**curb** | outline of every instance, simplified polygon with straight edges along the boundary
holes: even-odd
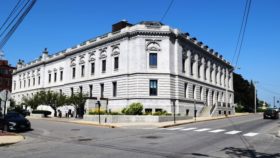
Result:
[[[29,119],[44,120],[49,121],[60,122],[67,123],[71,123],[85,125],[95,126],[102,127],[112,128],[116,128],[118,127],[113,125],[99,124],[88,122],[79,122],[76,120],[77,121],[73,120],[68,121],[62,120],[54,120],[42,118],[27,118]]]
[[[0,148],[2,146],[6,146],[18,143],[24,140],[26,138],[24,136],[17,134],[13,135],[15,136],[9,136],[12,137],[22,137],[15,141],[5,142],[7,143],[1,143],[0,141]],[[3,137],[5,137],[4,135]]]
[[[223,117],[215,118],[204,120],[200,120],[188,122],[177,123],[168,125],[160,126],[157,128],[167,128],[177,126],[188,124],[196,123],[199,122],[203,122],[217,120],[229,118],[234,117],[241,117],[250,115],[251,114],[248,114],[244,115],[237,115],[239,116],[235,115],[228,117]],[[279,133],[280,135],[280,132]]]

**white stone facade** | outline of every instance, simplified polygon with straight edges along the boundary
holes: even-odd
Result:
[[[195,106],[199,115],[203,113],[204,109],[212,110],[212,115],[219,111],[234,114],[233,102],[234,104],[233,79],[233,67],[220,56],[207,46],[198,41],[187,34],[163,24],[155,22],[142,22],[132,26],[128,26],[116,32],[109,33],[52,55],[50,55],[45,51],[40,58],[27,64],[20,62],[13,74],[13,84],[12,95],[16,102],[20,103],[23,96],[30,96],[41,90],[51,90],[71,95],[72,91],[77,92],[82,91],[93,97],[100,97],[103,84],[103,97],[108,98],[108,110],[115,111],[119,111],[133,102],[142,102],[146,111],[150,111],[165,110],[170,113],[174,113],[174,106],[176,114],[187,115],[193,116]],[[107,66],[103,72],[102,64]],[[226,106],[216,106],[221,104]],[[91,66],[94,62],[94,68]]]

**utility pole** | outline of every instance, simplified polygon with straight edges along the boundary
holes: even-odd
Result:
[[[277,107],[275,105],[275,95],[273,98],[273,108]]]

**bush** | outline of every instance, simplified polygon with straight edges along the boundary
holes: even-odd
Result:
[[[134,103],[130,104],[128,108],[124,108],[122,111],[122,113],[126,114],[127,115],[142,115],[143,107],[144,106],[140,103]]]
[[[46,110],[33,110],[32,113],[35,114],[43,114],[44,116],[45,117],[46,117],[51,114],[51,112]]]
[[[159,111],[152,114],[158,116],[162,115],[166,115],[168,113],[165,111]]]
[[[111,112],[110,115],[120,115],[120,113],[118,112]]]
[[[89,111],[89,115],[99,115],[99,109],[97,108],[98,109],[91,110]],[[106,112],[100,109],[100,115],[105,115],[106,113]]]

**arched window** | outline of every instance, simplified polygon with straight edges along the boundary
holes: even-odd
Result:
[[[202,100],[203,102],[204,98],[203,91],[203,87],[200,87],[200,100]]]
[[[196,87],[197,86],[193,85],[193,99],[197,99],[196,92]]]
[[[146,49],[148,51],[149,55],[149,67],[152,68],[157,68],[158,62],[158,53],[160,50],[160,46],[157,42],[153,41],[148,41],[148,43]]]

